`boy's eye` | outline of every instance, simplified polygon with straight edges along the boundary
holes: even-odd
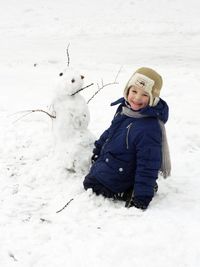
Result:
[[[149,94],[145,93],[141,94],[146,97],[149,97]]]

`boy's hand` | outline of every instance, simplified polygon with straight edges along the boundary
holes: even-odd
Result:
[[[100,152],[100,150],[99,149],[95,147],[93,150],[93,154],[91,158],[91,162],[92,164],[98,159]]]
[[[133,198],[128,202],[126,202],[125,207],[129,208],[132,207],[136,207],[136,208],[144,210],[147,209],[147,206],[139,200],[138,200],[134,198]]]
[[[141,198],[133,197],[128,201],[126,201],[125,206],[126,207],[128,208],[133,207],[143,210],[146,210],[152,198],[149,197],[145,198]]]
[[[91,162],[92,164],[98,159],[99,155],[95,154],[93,154],[91,158]]]

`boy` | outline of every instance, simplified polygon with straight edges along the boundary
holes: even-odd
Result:
[[[95,143],[94,153],[92,159],[93,163],[90,170],[83,183],[85,189],[91,188],[98,195],[100,194],[106,197],[125,200],[126,202],[126,207],[134,207],[145,210],[153,198],[155,189],[157,185],[156,181],[159,169],[165,178],[169,176],[171,168],[168,148],[164,125],[168,119],[168,107],[165,101],[159,98],[160,92],[162,85],[162,78],[155,70],[144,67],[139,69],[131,76],[124,90],[124,97],[111,104],[112,105],[120,104],[112,121],[111,125],[100,137]]]

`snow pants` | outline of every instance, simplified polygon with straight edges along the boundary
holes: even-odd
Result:
[[[113,192],[98,181],[95,177],[87,175],[83,183],[85,190],[91,188],[96,195],[103,195],[103,196],[108,198],[112,198],[116,200],[127,201],[131,198],[133,190],[133,188],[130,188],[126,191],[122,193],[117,193]]]
[[[92,189],[95,194],[96,192],[96,195],[103,195],[105,197],[110,198],[114,198],[116,194],[116,193],[113,192],[100,183],[95,177],[87,175],[85,178],[85,179],[83,183],[85,190],[86,190],[90,188]]]

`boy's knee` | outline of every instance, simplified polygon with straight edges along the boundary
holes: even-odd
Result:
[[[114,193],[107,188],[98,181],[95,177],[87,175],[84,180],[83,183],[84,189],[86,190],[90,188],[92,189],[95,194],[96,192],[96,195],[103,195],[105,197],[112,198],[114,195]]]
[[[95,178],[88,175],[87,175],[84,180],[83,183],[84,189],[86,190],[90,188],[93,188],[93,186],[95,183]]]

